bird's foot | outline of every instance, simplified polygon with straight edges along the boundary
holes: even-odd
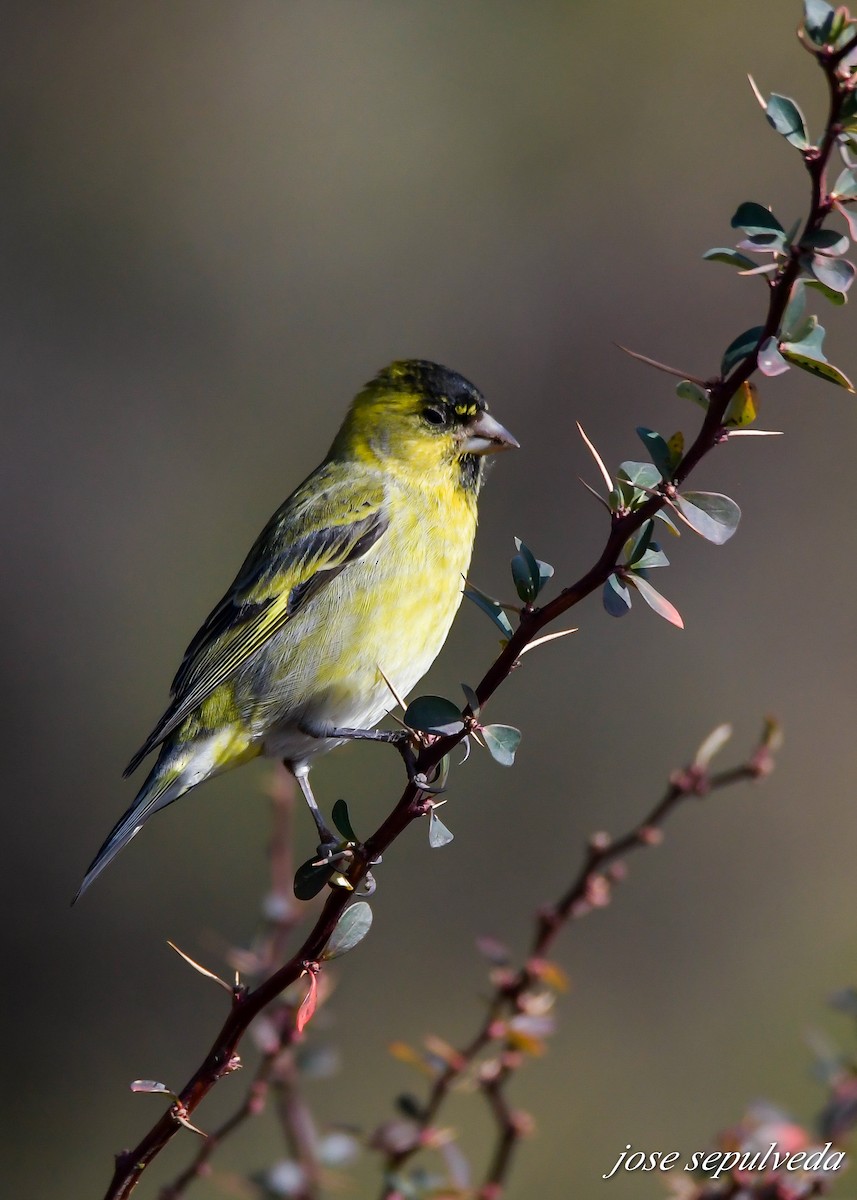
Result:
[[[300,731],[312,737],[357,741],[372,741],[393,745],[398,751],[403,759],[409,782],[414,784],[422,790],[432,790],[425,777],[417,773],[417,759],[414,749],[415,737],[411,730],[385,730],[338,727],[322,722],[304,722],[299,725]]]

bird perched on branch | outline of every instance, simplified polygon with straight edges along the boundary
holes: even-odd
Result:
[[[170,705],[125,772],[128,776],[159,745],[159,755],[135,800],[108,837],[86,873],[78,897],[153,814],[205,780],[262,754],[282,760],[296,776],[317,824],[322,847],[334,841],[317,808],[307,777],[313,758],[379,722],[395,705],[394,691],[405,696],[429,668],[442,647],[462,598],[462,582],[471,558],[484,456],[519,444],[490,414],[481,393],[458,373],[428,361],[410,360],[391,363],[357,394],[324,462],[292,493],[261,532],[232,585],[191,642],[172,685]]]

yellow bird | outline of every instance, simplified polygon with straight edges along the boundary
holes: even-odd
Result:
[[[283,761],[295,775],[315,818],[323,848],[335,841],[321,818],[307,779],[313,759],[360,731],[372,729],[396,704],[389,685],[405,696],[426,672],[443,645],[460,602],[475,535],[484,456],[519,444],[490,414],[477,387],[452,370],[425,360],[406,360],[390,364],[357,394],[324,462],[289,496],[260,534],[233,583],[192,640],[172,685],[170,706],[124,772],[128,775],[159,745],[160,755],[133,803],[114,828],[86,872],[78,897],[153,814],[205,780],[262,754]]]

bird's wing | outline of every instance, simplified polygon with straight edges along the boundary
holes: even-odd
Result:
[[[355,470],[343,477],[340,468],[320,468],[274,515],[254,545],[228,593],[213,610],[189,646],[171,687],[172,704],[125,771],[126,776],[135,770],[140,761],[191,714],[208,696],[348,565],[365,555],[384,533],[389,523],[382,483]]]

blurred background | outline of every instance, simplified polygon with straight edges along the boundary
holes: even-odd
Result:
[[[5,7],[2,91],[3,575],[5,1095],[9,1195],[101,1196],[116,1151],[137,1141],[161,1103],[127,1090],[137,1076],[181,1085],[218,1027],[224,999],[172,955],[167,937],[217,969],[219,945],[250,941],[267,884],[268,767],[256,763],[204,787],[156,818],[75,909],[68,907],[85,867],[135,790],[120,771],[161,711],[181,653],[272,511],[324,454],[351,396],[381,365],[404,355],[438,359],[474,380],[523,447],[496,464],[483,497],[473,579],[493,594],[510,595],[508,559],[519,535],[569,583],[593,562],[606,534],[604,514],[575,479],[599,480],[574,428],[579,419],[611,465],[643,455],[633,426],[694,432],[700,412],[675,397],[672,381],[623,357],[616,340],[703,376],[716,372],[722,348],[763,313],[764,286],[699,256],[732,240],[728,218],[742,199],[771,203],[787,226],[804,210],[807,188],[797,153],[769,129],[745,81],[797,96],[817,132],[823,113],[823,80],[793,37],[801,6],[776,0],[557,2],[332,2],[11,3]],[[535,908],[564,889],[589,832],[635,824],[712,726],[731,720],[737,733],[723,765],[746,754],[769,711],[784,723],[787,741],[772,779],[687,806],[670,824],[664,846],[636,857],[613,905],[570,930],[557,956],[573,982],[547,1055],[520,1073],[511,1099],[537,1116],[537,1135],[522,1148],[510,1195],[561,1199],[601,1184],[623,1147],[691,1153],[764,1095],[808,1120],[822,1102],[805,1036],[818,1027],[850,1046],[848,1022],[825,1007],[831,991],[854,980],[855,925],[853,501],[855,398],[797,371],[762,386],[761,424],[787,436],[735,442],[704,462],[693,484],[734,495],[745,512],[737,537],[720,550],[684,535],[657,581],[686,618],[680,633],[638,603],[625,621],[610,620],[594,597],[573,613],[578,635],[528,656],[488,712],[525,730],[517,768],[505,772],[480,751],[454,776],[444,817],[456,840],[437,852],[415,826],[382,864],[372,935],[341,967],[327,1036],[340,1047],[341,1074],[309,1089],[319,1120],[374,1127],[419,1080],[386,1052],[390,1040],[465,1039],[481,1017],[486,978],[473,938],[489,933],[523,949]],[[313,776],[324,805],[347,795],[359,832],[373,828],[401,789],[399,761],[384,747],[352,747],[325,758]],[[459,681],[476,682],[498,649],[491,624],[468,605],[423,689],[456,696]],[[263,1117],[232,1141],[217,1162],[228,1173],[255,1171],[283,1155],[274,1121]],[[855,376],[854,314],[820,303],[830,359]],[[478,1164],[490,1130],[476,1099],[449,1111]],[[205,1129],[238,1104],[248,1074],[227,1079],[196,1116]],[[138,1191],[152,1197],[196,1147],[178,1137]],[[615,1196],[662,1196],[663,1180],[639,1174],[609,1181]],[[365,1161],[349,1194],[376,1194],[375,1163]],[[311,849],[310,821],[301,813],[299,854]]]

